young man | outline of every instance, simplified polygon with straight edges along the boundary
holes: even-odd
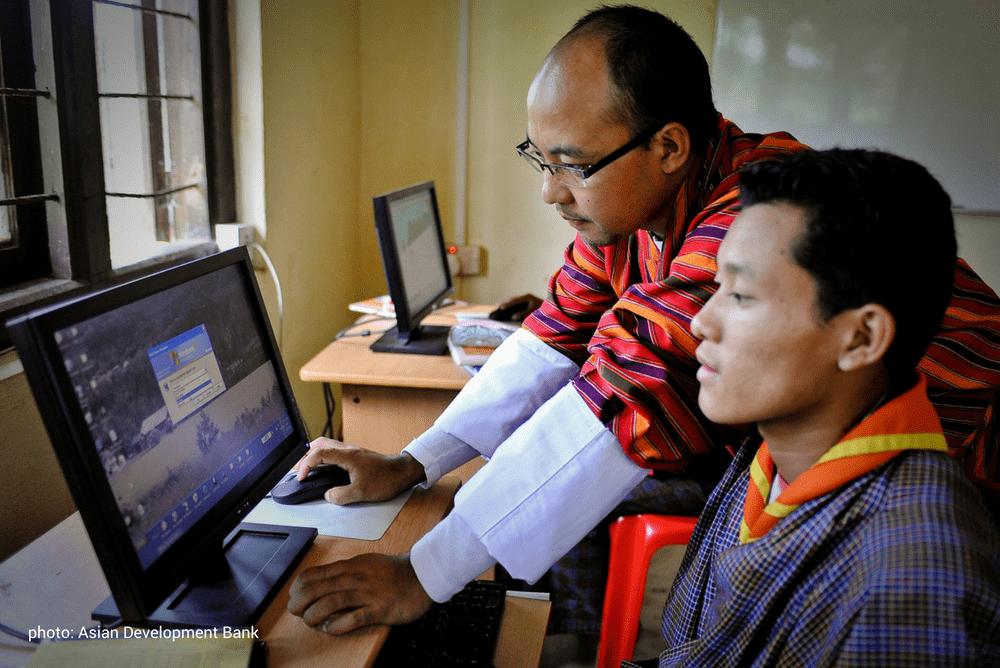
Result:
[[[748,438],[705,507],[665,607],[662,627],[667,646],[658,666],[905,666],[980,665],[1000,660],[1000,535],[975,487],[949,455],[938,417],[927,395],[927,377],[915,368],[938,329],[950,299],[956,257],[950,198],[918,164],[886,153],[832,149],[749,166],[741,173],[740,196],[743,207],[718,250],[718,290],[693,319],[690,330],[698,339],[698,404],[708,418],[721,424],[755,423],[759,435]]]
[[[787,135],[747,135],[713,109],[707,63],[693,41],[676,23],[655,12],[627,6],[601,8],[583,17],[546,57],[528,92],[528,139],[517,149],[542,175],[542,197],[579,233],[550,284],[549,298],[496,353],[434,425],[397,457],[387,457],[324,439],[315,442],[300,470],[326,461],[349,469],[353,483],[327,494],[334,503],[386,499],[423,480],[430,484],[462,462],[481,455],[491,460],[458,494],[453,512],[403,557],[372,555],[304,571],[293,585],[290,609],[311,625],[334,634],[372,623],[400,623],[416,617],[434,600],[443,601],[497,561],[515,577],[535,581],[637,487],[658,486],[655,512],[697,513],[714,478],[704,459],[738,441],[738,430],[717,428],[698,411],[695,348],[688,321],[712,293],[716,249],[734,215],[736,172],[745,163],[805,149]],[[956,272],[956,320],[928,353],[928,364],[949,370],[935,376],[935,386],[949,411],[949,437],[958,446],[996,445],[990,417],[1000,376],[1000,302],[963,263]],[[590,616],[599,618],[603,580],[599,579]]]

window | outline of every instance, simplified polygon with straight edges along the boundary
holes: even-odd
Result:
[[[211,238],[208,221],[204,137],[201,104],[200,55],[196,0],[173,0],[160,3],[167,9],[140,11],[131,6],[98,2],[93,5],[97,77],[111,262],[114,269],[153,258],[177,243],[205,241]],[[153,6],[152,2],[144,0],[144,6]]]
[[[63,0],[3,0],[0,4],[0,274],[0,320],[51,295],[125,278],[215,251],[211,223],[235,221],[231,120],[227,3],[192,0],[100,0],[67,2]],[[0,331],[0,350],[9,345],[5,331]]]
[[[38,127],[37,100],[38,96],[49,96],[48,91],[36,90],[33,63],[22,55],[31,53],[31,35],[27,2],[14,0],[0,3],[0,115],[0,267],[0,289],[16,281],[43,276],[51,271],[45,218]]]

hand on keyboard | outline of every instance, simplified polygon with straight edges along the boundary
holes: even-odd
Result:
[[[432,602],[417,579],[407,555],[393,556],[370,553],[344,560],[306,569],[293,582],[290,589],[289,611],[302,618],[307,625],[332,635],[339,635],[363,626],[378,624],[405,624],[419,617],[429,608]]]

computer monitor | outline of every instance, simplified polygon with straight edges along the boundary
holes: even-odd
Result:
[[[238,628],[252,624],[313,541],[316,529],[249,524],[240,521],[306,451],[308,441],[259,292],[246,248],[239,247],[128,283],[29,313],[7,323],[71,492],[113,595],[95,610],[95,620],[143,626]]]
[[[454,291],[433,182],[428,181],[373,198],[375,222],[389,292],[398,323],[370,346],[373,351],[423,354],[447,354],[448,327],[422,325],[421,321],[444,301]]]

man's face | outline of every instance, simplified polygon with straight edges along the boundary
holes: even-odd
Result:
[[[584,166],[596,162],[633,139],[626,125],[608,119],[610,87],[601,42],[583,38],[547,60],[532,83],[528,97],[528,140],[542,154],[544,162]],[[612,245],[642,228],[664,235],[672,214],[677,178],[664,175],[657,152],[639,146],[591,176],[585,188],[568,187],[545,171],[541,197],[546,203],[555,205],[558,212],[587,242],[601,246]]]
[[[839,315],[822,324],[818,317],[815,279],[791,258],[792,243],[804,229],[803,209],[787,204],[762,204],[749,207],[739,214],[722,242],[717,258],[718,289],[692,321],[691,332],[702,341],[695,352],[701,366],[696,374],[700,384],[699,405],[708,419],[721,424],[760,423],[774,429],[782,425],[803,426],[836,401],[833,379],[837,371],[838,355],[844,334]]]

